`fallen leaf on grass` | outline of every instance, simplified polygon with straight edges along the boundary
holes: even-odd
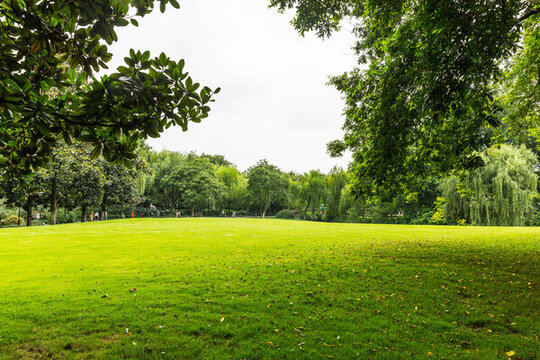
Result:
[[[515,351],[509,351],[504,354],[509,357],[510,357],[514,355],[515,355]]]

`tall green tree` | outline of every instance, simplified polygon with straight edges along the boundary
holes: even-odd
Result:
[[[206,209],[215,209],[216,205],[225,194],[225,188],[219,181],[216,175],[214,167],[206,158],[194,158],[187,162],[182,170],[184,186],[183,201],[184,206],[190,210],[192,217],[196,209],[202,211]]]
[[[481,225],[522,226],[525,222],[525,216],[531,209],[534,198],[537,194],[537,184],[538,178],[534,172],[538,160],[531,150],[527,149],[523,146],[519,147],[505,145],[491,148],[480,154],[486,166],[466,171],[459,177],[453,176],[442,181],[441,189],[446,202],[444,206],[444,214],[447,219],[453,222],[463,219],[472,224]]]
[[[102,160],[99,165],[105,177],[105,181],[103,191],[103,197],[101,201],[101,215],[103,219],[107,219],[109,206],[115,206],[119,208],[123,219],[125,216],[125,212],[132,209],[143,200],[144,189],[141,189],[141,183],[144,177],[148,172],[148,168],[139,154],[138,157],[131,160],[131,164],[129,167],[122,164],[113,164]]]
[[[330,172],[328,176],[328,201],[327,199],[325,218],[327,220],[337,220],[340,216],[340,212],[339,208],[343,192],[348,183],[348,175],[342,168],[334,167]]]
[[[305,205],[303,212],[304,220],[308,210],[311,206],[312,213],[321,205],[326,198],[327,192],[327,180],[325,175],[316,170],[312,170],[308,173],[305,173],[302,177],[300,183],[300,192],[299,196],[303,201]]]
[[[6,175],[22,178],[51,161],[51,152],[61,138],[68,144],[74,139],[93,144],[93,158],[102,153],[106,161],[125,162],[134,157],[139,140],[157,136],[166,128],[176,124],[186,131],[189,122],[198,122],[207,117],[212,96],[218,89],[214,91],[195,82],[184,69],[184,60],[173,61],[163,53],[153,59],[148,51],[140,52],[130,51],[125,58],[125,64],[107,76],[96,78],[91,75],[106,67],[112,56],[107,47],[117,40],[116,29],[131,24],[137,26],[137,18],[147,15],[157,4],[163,13],[168,3],[177,9],[179,5],[176,0],[110,0],[76,1],[4,0],[0,4],[0,167],[6,168]]]
[[[370,196],[374,194],[391,197],[396,193],[406,191],[407,185],[432,172],[446,172],[454,168],[465,168],[481,165],[481,161],[474,151],[489,143],[489,133],[484,132],[485,127],[497,125],[498,102],[494,102],[495,91],[493,84],[503,72],[499,62],[509,59],[516,51],[523,36],[525,24],[539,21],[540,4],[538,0],[485,1],[469,0],[460,1],[406,0],[387,1],[339,0],[321,1],[313,0],[271,0],[269,4],[283,11],[289,8],[297,9],[293,24],[300,33],[314,30],[323,37],[338,29],[341,21],[346,18],[353,22],[355,33],[358,39],[355,48],[361,66],[341,76],[335,77],[330,82],[346,96],[344,139],[329,144],[329,151],[336,156],[348,148],[353,152],[352,185],[354,192]]]
[[[287,200],[288,195],[288,188],[289,184],[287,179],[283,173],[274,165],[269,164],[267,160],[261,160],[255,165],[249,168],[247,172],[248,182],[248,190],[255,206],[258,210],[260,215],[264,218],[270,206],[274,202]]]
[[[103,198],[104,188],[106,178],[98,162],[92,159],[90,155],[91,151],[88,145],[78,144],[74,146],[74,161],[69,162],[69,171],[71,175],[68,182],[64,182],[65,188],[59,192],[63,195],[61,198],[61,205],[66,208],[71,209],[81,207],[81,223],[88,220],[89,210],[91,212],[100,205]]]
[[[221,202],[221,206],[222,210],[241,210],[246,207],[248,191],[247,190],[247,180],[239,170],[236,167],[223,165],[216,169],[216,176],[223,185],[225,192]]]

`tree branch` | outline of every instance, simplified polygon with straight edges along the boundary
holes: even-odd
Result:
[[[524,21],[530,17],[535,15],[539,13],[540,13],[540,8],[535,8],[527,12],[522,16],[518,19],[518,23],[519,21],[520,23]]]

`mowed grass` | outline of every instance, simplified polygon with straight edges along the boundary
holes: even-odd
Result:
[[[538,343],[540,298],[540,229],[334,224],[279,220],[243,219],[138,219],[131,220],[0,230],[0,359],[275,359],[282,358],[293,359],[423,359],[538,359],[540,348]]]

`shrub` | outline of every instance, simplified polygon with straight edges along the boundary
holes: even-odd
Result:
[[[285,209],[278,211],[275,216],[276,218],[285,219],[293,219],[295,218],[295,214],[293,211]]]
[[[6,218],[2,220],[0,224],[3,226],[18,225],[20,222],[20,224],[24,224],[25,222],[23,218],[20,218],[16,215],[11,215]]]
[[[135,213],[137,217],[160,217],[161,215],[161,211],[154,206],[145,207],[139,206],[135,208]]]
[[[72,223],[76,221],[78,219],[74,211],[68,211],[64,209],[59,209],[57,212],[57,223]]]
[[[525,225],[530,226],[540,226],[540,200],[534,204],[532,209],[527,215],[525,219]]]

